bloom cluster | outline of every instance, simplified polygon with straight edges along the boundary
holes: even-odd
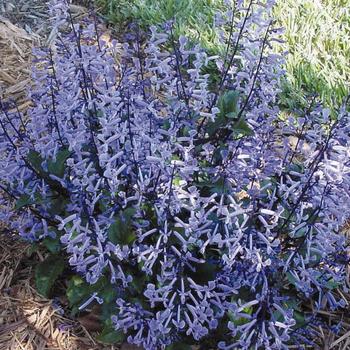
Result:
[[[345,300],[335,290],[345,287],[345,267],[349,260],[342,228],[350,216],[350,124],[345,105],[335,118],[313,99],[307,111],[297,111],[286,118],[278,109],[279,80],[283,74],[283,58],[271,52],[271,46],[280,33],[271,20],[272,1],[235,1],[226,13],[217,15],[216,26],[225,29],[222,39],[227,49],[217,56],[210,56],[198,46],[191,45],[185,37],[174,38],[171,22],[163,32],[153,26],[148,37],[135,28],[126,42],[106,41],[99,36],[97,18],[74,24],[67,2],[57,1],[51,9],[57,20],[58,35],[54,47],[36,50],[36,67],[33,71],[34,88],[29,92],[33,105],[26,117],[10,103],[1,102],[0,131],[0,186],[5,195],[0,219],[6,221],[24,238],[32,241],[58,236],[69,257],[69,264],[92,285],[106,276],[117,292],[116,303],[117,313],[111,318],[115,328],[127,334],[127,340],[148,350],[163,349],[177,342],[192,343],[204,341],[212,334],[217,335],[216,346],[220,349],[287,349],[289,344],[300,344],[308,337],[300,330],[312,326],[313,314],[299,322],[303,300],[312,300],[314,311],[345,306]],[[96,292],[87,302],[104,301]],[[220,76],[217,82],[211,81],[214,74]]]

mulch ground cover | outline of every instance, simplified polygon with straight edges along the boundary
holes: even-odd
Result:
[[[45,252],[33,251],[30,245],[19,240],[14,233],[8,232],[4,223],[0,223],[0,350],[38,350],[43,349],[78,350],[101,350],[114,349],[129,350],[137,348],[124,344],[120,347],[106,346],[97,343],[94,339],[95,332],[99,330],[99,323],[94,312],[89,313],[75,319],[70,318],[66,300],[57,293],[58,297],[51,300],[45,299],[37,293],[34,287],[34,268],[36,263],[45,259]],[[48,11],[45,0],[0,0],[0,99],[10,98],[16,101],[19,109],[25,112],[30,104],[26,97],[26,92],[31,82],[30,71],[33,47],[50,42],[55,34],[50,28]],[[323,349],[350,349],[350,316],[338,313],[324,312],[322,316],[332,325],[341,320],[341,330],[338,336],[331,335],[325,327],[318,330]],[[87,10],[79,3],[75,3],[71,8],[76,17],[86,14]],[[350,233],[350,224],[347,229]]]

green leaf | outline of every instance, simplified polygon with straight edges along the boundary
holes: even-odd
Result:
[[[98,341],[107,344],[121,343],[125,340],[126,336],[121,330],[115,330],[113,326],[108,324],[104,327],[102,331],[96,338]]]
[[[288,171],[288,173],[292,171],[301,174],[303,174],[305,170],[304,167],[305,169],[304,165],[295,163],[292,163],[288,165],[286,171]],[[295,175],[288,174],[293,178]]]
[[[295,310],[300,311],[300,306],[299,308],[300,301],[298,301],[295,297],[289,296],[289,298],[283,302],[283,304],[287,309],[291,309]]]
[[[54,254],[58,253],[61,250],[60,239],[58,235],[56,238],[46,237],[42,242],[47,249],[52,253]]]
[[[171,346],[166,347],[166,350],[190,350],[192,349],[190,345],[189,345],[181,342],[177,342],[170,345]]]
[[[131,283],[132,287],[139,293],[143,293],[147,279],[148,278],[144,275],[138,275],[136,279],[135,277]]]
[[[55,175],[59,177],[63,177],[64,176],[65,168],[65,164],[66,160],[70,157],[71,152],[67,149],[69,148],[65,148],[57,152],[56,159],[55,161],[49,160],[48,163],[48,172]]]
[[[70,280],[68,284],[67,292],[66,293],[68,300],[69,304],[71,307],[75,305],[81,301],[84,297],[84,296],[88,294],[88,284],[79,276],[73,276]]]
[[[297,281],[298,282],[296,278],[289,272],[287,272],[286,275],[288,280],[291,284],[296,285]]]
[[[235,134],[246,136],[252,135],[254,134],[253,130],[249,127],[248,123],[242,118],[241,117],[238,121],[233,124],[233,129]]]
[[[231,192],[232,188],[230,184],[227,180],[223,178],[220,178],[216,181],[211,183],[211,187],[210,192],[214,194],[214,193],[221,194],[226,194]]]
[[[115,222],[111,225],[108,231],[108,236],[111,242],[115,244],[126,245],[130,244],[137,238],[131,224],[133,215],[134,215],[136,210],[133,208],[127,208],[122,212],[115,218]]]
[[[56,280],[62,273],[64,269],[65,265],[64,261],[62,257],[57,255],[51,255],[45,260],[36,266],[35,273],[35,279],[36,287],[39,293],[48,298],[50,291]]]
[[[66,198],[62,196],[58,196],[57,198],[52,198],[49,203],[50,205],[48,209],[48,212],[54,217],[57,215],[63,216],[64,214],[65,208],[67,204],[67,200]]]
[[[167,119],[166,118],[163,122],[163,126],[164,130],[169,130],[171,126],[170,121]]]
[[[104,286],[101,292],[99,293],[100,297],[102,297],[104,301],[104,304],[106,304],[110,303],[114,301],[117,295],[117,292],[115,288],[112,284],[107,284],[109,285]]]
[[[330,279],[330,280],[326,282],[326,287],[331,290],[338,288],[340,285],[340,283],[335,281],[334,279]]]
[[[42,179],[49,185],[51,189],[57,192],[68,196],[68,191],[63,187],[59,181],[55,180],[54,180],[49,176],[50,174],[42,168],[43,160],[39,153],[33,150],[30,150],[27,156],[27,162],[31,165],[27,165],[32,167],[36,173],[37,176]]]
[[[296,323],[296,328],[300,328],[306,325],[307,322],[306,322],[304,313],[298,311],[294,311],[293,314],[293,318],[295,319]]]
[[[289,234],[290,237],[295,238],[299,238],[304,237],[309,231],[310,233],[310,229],[307,227],[303,227],[301,228],[295,232],[294,232],[293,236],[292,234]]]
[[[27,160],[30,164],[37,172],[41,172],[43,171],[42,166],[43,160],[39,152],[32,150],[28,151]]]
[[[238,110],[238,106],[239,92],[231,90],[226,92],[220,97],[218,101],[218,105],[220,112],[216,117],[214,121],[207,124],[207,128],[206,130],[210,136],[214,135],[220,127],[225,127],[230,121],[230,119],[236,118],[239,112]]]
[[[39,248],[39,244],[37,243],[31,243],[27,251],[27,256],[30,257],[33,253],[37,252]]]
[[[219,266],[213,262],[208,261],[208,262],[203,263],[199,264],[194,264],[196,270],[194,272],[191,270],[188,271],[189,276],[197,283],[200,284],[204,284],[208,282],[209,281],[214,280],[217,272],[217,267]]]
[[[222,115],[228,118],[233,119],[231,118],[236,118],[239,112],[238,107],[239,96],[239,92],[232,90],[226,92],[220,97],[218,102],[218,106]]]
[[[69,280],[68,287],[66,293],[69,302],[69,306],[73,308],[73,314],[77,310],[76,306],[78,306],[86,299],[91,296],[92,293],[97,292],[99,293],[105,289],[108,283],[107,278],[103,276],[94,284],[88,284],[82,277],[75,275]]]
[[[235,315],[231,312],[233,311],[228,311],[228,316],[229,320],[237,326],[240,326],[245,324],[249,322],[249,319],[246,317],[235,317]]]
[[[279,311],[277,310],[272,313],[273,317],[274,320],[276,321],[283,322],[284,318],[283,314]]]
[[[15,209],[18,210],[24,207],[29,205],[40,204],[43,202],[43,198],[42,198],[41,194],[35,193],[34,196],[34,200],[31,195],[25,194],[24,194],[18,198],[15,205]]]
[[[28,205],[33,204],[33,202],[31,198],[32,197],[27,194],[24,194],[18,198],[15,205],[15,209],[18,210]]]
[[[226,125],[227,123],[226,119],[221,115],[218,115],[214,121],[207,124],[207,128],[206,130],[209,135],[210,136],[214,135],[218,129]]]

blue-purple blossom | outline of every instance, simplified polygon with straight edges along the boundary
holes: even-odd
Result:
[[[280,30],[275,28],[271,16],[273,1],[236,1],[235,12],[231,9],[217,17],[216,26],[232,28],[232,35],[221,37],[228,50],[217,56],[210,56],[198,46],[191,45],[185,37],[174,38],[170,24],[167,34],[152,26],[147,37],[137,29],[131,40],[123,42],[101,40],[96,19],[78,25],[72,22],[67,1],[61,0],[51,7],[57,34],[53,47],[36,50],[36,65],[33,69],[34,88],[30,92],[32,107],[26,116],[1,100],[0,133],[0,186],[6,197],[0,217],[23,237],[31,241],[58,236],[69,258],[69,264],[93,286],[104,276],[119,292],[116,301],[117,313],[111,318],[115,328],[127,334],[127,340],[148,350],[164,349],[171,344],[188,338],[196,342],[205,341],[214,332],[221,332],[217,343],[218,349],[287,349],[290,344],[303,344],[307,339],[300,329],[296,315],[304,300],[313,300],[314,310],[343,308],[346,301],[333,290],[345,287],[345,267],[349,260],[343,228],[350,216],[350,165],[349,116],[345,105],[333,119],[329,111],[312,100],[308,111],[299,111],[287,117],[281,115],[277,104],[284,58],[271,52],[270,45]],[[211,87],[210,75],[204,70],[214,61],[221,80],[215,88]],[[96,301],[102,303],[104,298],[94,293],[79,306],[81,310]]]

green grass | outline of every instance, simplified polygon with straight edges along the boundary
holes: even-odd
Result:
[[[288,81],[284,85],[284,91],[282,95],[282,104],[291,108],[303,104],[305,95],[317,93],[328,106],[337,106],[349,92],[350,82],[350,0],[278,0],[275,10],[275,16],[278,22],[286,29],[283,49],[289,52],[286,65]],[[143,27],[154,24],[160,24],[174,17],[176,26],[175,34],[184,34],[199,42],[205,47],[212,51],[218,50],[215,32],[212,25],[214,16],[218,9],[223,8],[223,0],[96,0],[110,21],[122,30],[126,23],[135,20]]]
[[[349,92],[350,82],[350,0],[279,0],[275,12],[275,16],[279,22],[285,29],[285,43],[284,48],[290,52],[287,58],[286,68],[289,82],[289,92],[294,99],[302,98],[303,93],[317,93],[327,105],[338,105]]]
[[[108,20],[115,24],[118,29],[123,30],[124,26],[129,22],[134,21],[138,22],[141,27],[146,28],[151,25],[158,24],[162,24],[169,20],[174,19],[174,31],[175,35],[183,34],[200,43],[205,47],[209,49],[217,49],[216,44],[216,33],[213,27],[213,21],[215,13],[220,9],[224,9],[222,0],[95,0],[107,16]]]

